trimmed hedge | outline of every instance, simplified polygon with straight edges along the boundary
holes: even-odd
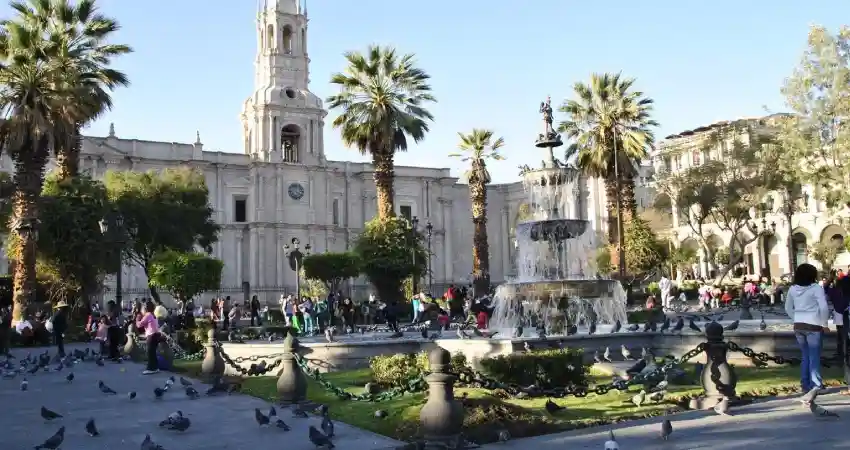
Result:
[[[415,353],[374,356],[370,360],[370,367],[374,381],[383,386],[404,386],[411,379],[423,374],[429,370],[428,352],[421,352]],[[467,366],[466,356],[461,353],[457,353],[451,356],[451,364],[454,371],[459,371]]]
[[[525,386],[534,384],[540,388],[562,387],[568,385],[587,385],[588,367],[583,364],[583,350],[564,348],[566,349],[551,349],[486,358],[481,361],[481,365],[488,375],[502,382]]]

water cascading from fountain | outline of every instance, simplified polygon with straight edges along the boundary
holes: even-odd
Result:
[[[490,327],[510,334],[518,325],[526,328],[525,335],[534,335],[532,328],[543,328],[548,335],[564,334],[571,323],[584,328],[596,321],[599,332],[611,327],[602,324],[626,323],[626,294],[619,282],[600,278],[595,266],[597,235],[589,221],[581,218],[581,177],[577,169],[554,158],[553,149],[562,145],[561,137],[552,127],[551,101],[547,99],[539,108],[544,117],[544,133],[539,135],[535,146],[548,150],[540,169],[532,169],[526,165],[522,168],[523,186],[528,196],[527,203],[530,209],[525,220],[517,224],[515,237],[517,272],[516,278],[496,289]]]

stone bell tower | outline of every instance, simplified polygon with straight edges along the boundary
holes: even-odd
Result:
[[[309,90],[308,21],[306,6],[301,4],[301,0],[263,0],[258,6],[256,30],[258,47],[255,62],[255,90],[245,102],[240,118],[243,126],[244,151],[256,160],[265,162],[317,165],[325,163],[322,133],[326,113],[321,100]]]

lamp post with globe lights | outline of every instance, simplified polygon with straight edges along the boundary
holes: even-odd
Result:
[[[111,237],[115,243],[120,244],[123,239],[123,228],[124,224],[123,217],[119,214],[114,214],[109,217],[105,217],[99,221],[100,230],[104,237],[108,239]],[[117,254],[118,264],[116,274],[116,288],[115,301],[118,306],[122,308],[122,283],[123,261],[120,249]],[[116,228],[111,229],[110,221]]]
[[[428,288],[430,295],[434,295],[433,292],[433,284],[432,261],[432,240],[433,226],[431,222],[427,221],[425,228],[426,229],[428,257],[427,262],[428,284]]]
[[[417,216],[413,216],[411,221],[412,225],[411,232],[411,251],[413,268],[412,281],[412,292],[414,296],[418,294],[418,276],[416,272],[416,253],[417,243],[416,236],[418,229],[419,220]]]
[[[761,226],[759,229],[755,223],[750,224],[751,228],[757,232],[758,234],[759,243],[762,249],[762,253],[760,259],[762,259],[762,263],[760,269],[759,277],[764,276],[769,276],[770,272],[769,251],[767,247],[769,237],[775,235],[777,225],[776,222],[772,222],[768,225],[766,218],[764,216],[761,220]]]
[[[286,244],[282,247],[287,254],[290,267],[296,274],[296,295],[299,300],[301,299],[301,277],[300,272],[302,265],[303,257],[310,255],[311,250],[311,246],[309,243],[304,246],[304,252],[302,253],[300,249],[300,239],[293,237],[291,240],[291,244]]]

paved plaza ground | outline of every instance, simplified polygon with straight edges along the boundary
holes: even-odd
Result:
[[[39,373],[28,377],[29,387],[27,391],[20,391],[21,374],[13,379],[0,379],[0,394],[6,411],[0,416],[0,449],[31,449],[55,433],[61,425],[66,426],[66,438],[62,448],[72,450],[138,450],[146,432],[167,450],[270,449],[284,448],[294,450],[315,448],[308,439],[308,426],[321,424],[319,418],[293,419],[289,410],[279,410],[279,416],[293,428],[288,432],[275,428],[259,428],[254,419],[254,407],[268,412],[270,403],[244,395],[205,397],[195,400],[188,399],[182,388],[176,388],[166,394],[162,400],[154,400],[154,387],[162,386],[171,374],[141,375],[142,365],[106,363],[103,368],[85,361],[59,373]],[[340,449],[369,450],[400,445],[397,441],[339,423],[336,427],[335,445]],[[193,422],[191,428],[184,433],[159,428],[158,423],[178,409]],[[39,416],[42,405],[65,416],[48,424]],[[101,433],[99,437],[90,437],[84,431],[85,422],[93,416]],[[107,395],[100,392],[97,384],[100,379],[119,394]],[[17,357],[26,357],[26,349],[17,349],[12,353]],[[71,370],[76,375],[70,384],[64,379]],[[128,400],[128,391],[137,391],[136,400]],[[207,389],[196,382],[199,392]]]
[[[483,449],[518,450],[532,448],[537,450],[556,449],[603,449],[609,430],[613,428],[621,450],[689,450],[706,449],[719,450],[746,449],[795,450],[850,449],[850,442],[847,431],[850,418],[850,397],[833,394],[818,397],[818,404],[841,415],[841,419],[819,419],[812,416],[808,409],[803,407],[796,398],[786,398],[743,406],[729,411],[735,415],[726,417],[704,412],[690,412],[669,416],[673,423],[674,432],[669,441],[665,442],[660,437],[660,425],[663,418],[657,418],[631,422],[613,427],[599,427],[594,429],[514,440],[504,444],[490,444]]]

